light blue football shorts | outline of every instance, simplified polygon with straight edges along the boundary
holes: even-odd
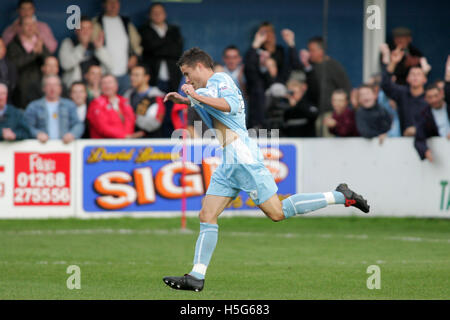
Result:
[[[256,205],[263,203],[271,197],[277,192],[278,188],[271,173],[263,163],[263,157],[256,142],[248,137],[240,137],[235,140],[223,148],[222,162],[216,169],[213,174],[206,194],[235,198],[241,190],[246,192]]]

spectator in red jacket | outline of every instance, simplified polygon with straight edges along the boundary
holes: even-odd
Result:
[[[91,102],[89,106],[87,118],[89,123],[91,138],[138,138],[144,135],[143,131],[134,132],[135,124],[135,115],[132,108],[124,97],[117,94],[118,90],[118,83],[116,78],[112,75],[109,74],[102,77],[101,84],[102,95]]]
[[[349,105],[349,101],[348,96],[346,91],[342,89],[336,89],[332,94],[331,98],[331,102],[334,112],[329,116],[324,118],[324,125],[328,128],[330,132],[336,136],[341,137],[350,137],[359,136],[359,134],[356,125],[355,117],[355,113],[353,109]]]

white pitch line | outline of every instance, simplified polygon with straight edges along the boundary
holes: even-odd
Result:
[[[0,231],[0,236],[40,236],[63,235],[98,235],[107,234],[130,235],[192,235],[198,232],[193,230],[169,229],[115,229],[105,228],[103,229],[55,229],[45,230],[43,229],[10,231]],[[275,233],[253,232],[234,232],[221,231],[220,236],[264,237],[297,238],[319,238],[323,239],[340,238],[355,240],[383,240],[409,242],[450,243],[450,239],[438,239],[413,236],[387,236],[381,237],[375,236],[371,236],[364,234],[333,234],[303,233]]]

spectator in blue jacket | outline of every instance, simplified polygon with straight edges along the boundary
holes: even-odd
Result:
[[[382,143],[391,127],[392,120],[388,112],[377,103],[377,96],[375,90],[375,88],[369,85],[363,85],[359,88],[358,97],[359,107],[356,113],[356,122],[357,128],[361,136],[367,138],[372,138],[378,136],[380,140],[380,143]]]
[[[81,137],[84,131],[84,125],[78,118],[76,106],[71,100],[61,98],[62,86],[59,76],[46,76],[43,81],[43,89],[45,96],[39,99],[32,101],[27,107],[25,113],[25,117],[30,127],[32,137],[37,139],[43,143],[50,139],[61,139],[65,144]]]
[[[421,112],[417,124],[417,129],[415,137],[414,145],[422,160],[426,159],[432,162],[433,160],[432,152],[427,145],[426,139],[436,136],[445,137],[450,140],[450,83],[448,80],[445,84],[445,100],[444,98],[444,94],[437,84],[433,84],[427,87],[425,95],[425,98],[428,104]]]
[[[0,141],[15,141],[30,138],[30,132],[28,126],[22,113],[22,111],[7,103],[8,97],[8,88],[6,84],[0,82]]]

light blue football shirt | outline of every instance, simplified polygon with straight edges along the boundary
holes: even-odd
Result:
[[[201,88],[196,90],[196,93],[203,96],[217,98],[224,98],[232,109],[228,112],[220,111],[208,105],[202,103],[188,96],[191,101],[191,106],[194,107],[202,119],[209,128],[213,128],[213,121],[212,117],[216,119],[241,136],[248,136],[245,120],[245,104],[240,90],[236,85],[231,77],[225,73],[222,72],[218,73],[214,73],[207,82],[206,88]]]

